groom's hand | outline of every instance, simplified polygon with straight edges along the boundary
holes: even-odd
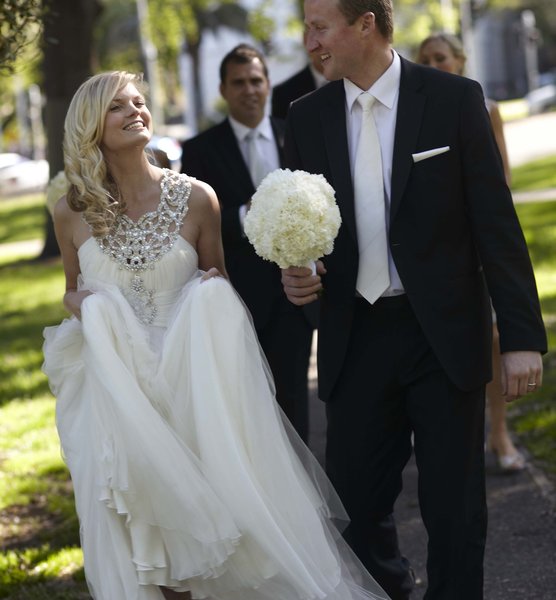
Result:
[[[528,393],[536,391],[542,384],[542,378],[543,370],[541,354],[538,352],[526,351],[502,352],[501,359],[502,393],[508,403]]]
[[[311,269],[307,267],[290,267],[286,269],[282,269],[282,282],[286,296],[292,303],[298,306],[302,306],[310,303],[318,299],[323,288],[320,275],[325,274],[326,270],[321,260],[316,262],[316,274],[313,275]]]

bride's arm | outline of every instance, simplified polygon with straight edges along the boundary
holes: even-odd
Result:
[[[192,184],[192,190],[189,202],[189,213],[184,222],[185,231],[182,233],[187,240],[194,236],[196,241],[195,245],[199,259],[199,268],[207,272],[204,277],[208,278],[218,275],[227,276],[225,267],[224,254],[221,235],[221,219],[219,202],[213,189],[206,183],[196,180]]]
[[[56,237],[61,253],[66,283],[66,289],[63,300],[63,303],[66,309],[80,319],[81,317],[81,305],[85,297],[92,293],[87,290],[77,291],[77,281],[80,270],[77,249],[74,240],[77,227],[80,219],[80,215],[71,210],[66,201],[65,196],[57,202],[54,212],[54,225]]]

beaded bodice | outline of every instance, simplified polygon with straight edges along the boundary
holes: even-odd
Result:
[[[153,268],[154,263],[170,249],[175,241],[187,211],[187,203],[191,189],[191,185],[188,179],[168,169],[164,169],[164,173],[161,182],[161,196],[157,210],[145,213],[136,223],[126,215],[121,215],[117,217],[115,224],[108,235],[100,238],[96,238],[103,252],[107,254],[123,268],[133,271],[141,271],[148,268]]]
[[[141,273],[148,269],[153,269],[155,265],[173,246],[178,236],[184,218],[188,209],[188,201],[191,190],[191,185],[187,177],[179,174],[168,169],[164,169],[161,185],[161,193],[159,205],[155,211],[148,212],[135,222],[126,215],[118,216],[114,225],[107,236],[96,239],[101,250],[113,261],[117,263],[120,269],[125,269],[133,273],[128,287],[122,290],[137,316],[145,324],[150,324],[155,320],[157,308],[154,298],[155,290],[147,288]]]

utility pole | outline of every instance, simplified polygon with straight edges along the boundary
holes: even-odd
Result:
[[[478,71],[476,59],[475,44],[472,13],[472,0],[461,0],[460,7],[461,36],[467,57],[466,66],[466,74],[473,79],[477,79]]]
[[[139,24],[139,33],[141,49],[145,60],[146,77],[149,87],[150,104],[149,109],[152,115],[155,129],[161,130],[164,126],[164,119],[160,99],[160,81],[158,75],[157,50],[152,41],[150,31],[150,26],[148,10],[148,0],[136,0],[137,11]]]

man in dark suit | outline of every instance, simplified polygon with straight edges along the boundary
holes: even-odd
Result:
[[[251,312],[258,337],[274,377],[278,402],[303,439],[307,439],[308,419],[308,384],[307,380],[313,325],[305,316],[306,310],[292,305],[284,295],[280,280],[280,270],[276,265],[257,256],[243,231],[243,221],[256,187],[267,173],[282,166],[284,122],[264,115],[270,88],[267,67],[263,57],[255,48],[242,44],[230,51],[222,61],[220,69],[220,91],[228,106],[229,116],[222,122],[184,143],[182,147],[182,171],[208,183],[213,187],[220,201],[222,218],[222,232],[227,270],[231,281]]]
[[[273,87],[271,101],[271,113],[273,117],[285,119],[291,102],[321,87],[327,82],[322,73],[322,67],[319,57],[312,58],[311,61],[302,69],[281,83]]]
[[[327,470],[352,520],[345,536],[365,565],[394,600],[408,599],[412,585],[409,566],[399,549],[392,510],[402,485],[402,471],[411,454],[411,433],[419,475],[419,501],[428,536],[428,600],[480,600],[483,596],[483,559],[486,531],[486,508],[484,478],[484,389],[491,376],[491,297],[498,317],[504,374],[503,385],[508,401],[539,388],[542,377],[541,353],[546,350],[546,338],[531,264],[504,175],[480,86],[471,80],[410,63],[392,51],[392,9],[391,0],[305,0],[306,50],[320,58],[327,80],[338,80],[291,104],[287,120],[285,149],[287,166],[323,174],[334,187],[343,222],[332,254],[319,264],[319,274],[313,277],[307,269],[291,268],[282,273],[287,296],[297,305],[309,304],[322,290],[318,350],[320,398],[327,402]],[[360,133],[369,113],[359,106],[369,94],[376,99],[370,113],[378,136],[383,183],[375,196],[382,196],[385,229],[386,283],[378,299],[366,300],[358,279],[367,275],[366,256],[359,248],[365,233],[358,226],[361,177],[358,167]],[[370,280],[383,280],[383,272]]]

